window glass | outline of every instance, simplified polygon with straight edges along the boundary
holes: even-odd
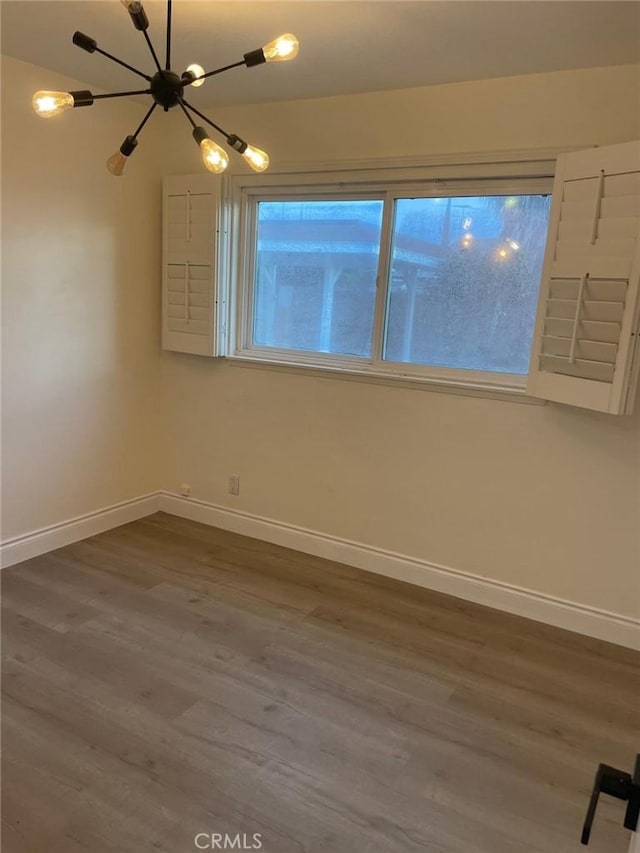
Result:
[[[543,195],[517,195],[434,198],[402,198],[395,202],[384,353],[385,360],[462,369],[517,374],[527,374],[541,274],[551,198]]]
[[[257,255],[254,287],[253,344],[260,346],[364,357],[370,357],[383,208],[383,200],[336,200],[306,201],[259,201],[257,220]]]

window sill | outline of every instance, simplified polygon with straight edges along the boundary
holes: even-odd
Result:
[[[250,354],[238,353],[226,356],[224,360],[233,366],[276,371],[304,375],[312,375],[321,378],[330,378],[403,388],[426,390],[441,393],[485,398],[537,406],[545,405],[545,401],[528,395],[524,387],[506,382],[502,384],[491,382],[472,382],[411,374],[402,374],[371,370],[359,370],[346,366],[326,364],[311,364],[276,358],[257,357]]]

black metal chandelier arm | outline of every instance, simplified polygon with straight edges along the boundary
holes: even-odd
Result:
[[[186,108],[183,100],[179,97],[178,103],[186,117],[194,129],[196,128],[196,124]]]
[[[127,63],[99,48],[96,48],[96,51],[112,61],[126,68],[139,76],[143,77],[146,81],[151,81],[151,77],[143,72]]]
[[[161,66],[155,50],[148,34],[147,29],[142,31],[150,51],[158,71],[163,71]]]
[[[130,71],[150,82],[152,78],[138,69],[98,47],[94,39],[77,30],[72,37],[73,44],[79,47],[89,53],[97,52],[114,62],[126,68]]]
[[[150,89],[145,90],[141,90],[121,92],[116,93],[98,94],[92,94],[92,99],[94,100],[114,98],[129,96],[142,95],[147,95],[152,93]]]
[[[98,47],[94,39],[77,30],[72,37],[73,44],[79,47],[89,53],[97,52],[150,82],[152,78],[138,69]]]
[[[239,61],[219,68],[206,73],[199,78],[197,78],[202,80],[222,73],[228,70],[238,67],[246,65],[245,60]]]
[[[166,70],[170,70],[171,54],[172,19],[172,0],[168,0],[167,9],[166,45]]]
[[[186,101],[181,100],[181,104],[188,108],[192,112],[197,115],[204,121],[211,126],[228,140],[231,136],[227,132],[209,118]]]
[[[154,102],[144,117],[142,121],[132,136],[132,137],[136,141],[138,136],[149,119],[151,115],[158,105]]]

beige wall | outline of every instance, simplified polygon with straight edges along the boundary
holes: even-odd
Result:
[[[463,152],[545,148],[551,146],[576,146],[601,145],[634,139],[640,136],[640,66],[623,66],[488,80],[384,92],[207,110],[228,132],[236,132],[271,153],[272,164],[305,161],[411,156]],[[181,173],[200,168],[197,148],[188,135],[188,126],[182,114],[171,114],[175,138],[165,166]],[[196,105],[205,103],[206,86],[224,86],[224,78],[208,82],[189,98]],[[190,152],[187,164],[181,142]]]
[[[155,489],[190,482],[195,497],[432,561],[626,615],[638,613],[638,520],[640,516],[640,416],[617,419],[559,406],[540,407],[248,367],[207,359],[159,352],[160,217],[159,175],[200,171],[198,151],[181,114],[154,118],[122,180],[111,179],[102,163],[138,121],[143,107],[114,101],[46,123],[32,115],[28,102],[35,88],[74,86],[51,73],[10,59],[3,64],[3,256],[2,260],[3,380],[3,540]],[[638,70],[624,67],[214,111],[216,119],[270,151],[274,161],[353,159],[466,151],[602,144],[639,137]],[[241,475],[241,495],[233,499],[225,489],[229,474]]]
[[[159,447],[157,412],[158,388],[160,237],[160,192],[157,162],[145,151],[127,177],[116,180],[108,174],[103,163],[137,125],[145,109],[140,105],[110,101],[47,121],[33,115],[30,97],[36,89],[87,88],[79,83],[13,59],[2,60],[2,540],[133,497],[157,487]]]
[[[626,615],[640,613],[640,563],[638,548],[640,417],[614,418],[556,405],[540,407],[239,366],[217,361],[165,353],[162,358],[169,428],[173,443],[163,485],[174,491],[182,481],[191,483],[195,497],[376,546]],[[221,125],[268,149],[274,161],[347,159],[612,143],[640,137],[638,67],[621,67],[486,81],[393,92],[226,109],[210,112]],[[198,153],[182,116],[175,116],[164,173],[199,171]],[[239,473],[242,493],[236,499],[227,494],[227,476]]]

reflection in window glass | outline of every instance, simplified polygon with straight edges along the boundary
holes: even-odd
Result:
[[[416,199],[398,199],[395,204],[391,270],[386,325],[384,358],[388,360],[463,369],[521,374],[527,374],[551,200],[548,196],[521,195]]]
[[[326,201],[292,201],[260,202],[258,206],[257,255],[254,301],[253,343],[261,346],[370,357],[383,205],[381,200]]]

